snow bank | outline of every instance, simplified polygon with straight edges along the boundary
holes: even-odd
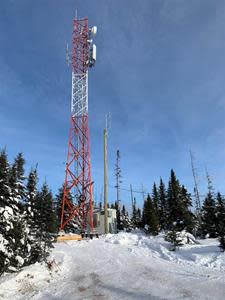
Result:
[[[109,234],[98,239],[68,242],[56,244],[50,258],[51,262],[48,267],[44,264],[37,263],[31,266],[23,268],[21,272],[0,277],[0,299],[9,300],[32,299],[36,300],[61,299],[71,300],[82,299],[112,299],[119,300],[130,299],[134,300],[147,299],[153,300],[172,299],[193,299],[200,300],[211,299],[224,300],[225,288],[225,254],[220,252],[218,246],[218,241],[210,239],[202,241],[200,245],[185,245],[174,252],[169,251],[170,244],[164,240],[164,236],[149,237],[139,232],[129,233],[122,232],[116,235]]]
[[[137,234],[133,234],[122,232],[120,232],[120,233],[116,235],[114,234],[108,234],[105,238],[105,242],[113,244],[128,245],[136,245],[138,244],[139,236]]]
[[[170,250],[170,243],[164,240],[164,235],[159,235],[155,237],[151,236],[147,236],[141,233],[132,233],[120,232],[119,234],[115,235],[108,234],[105,238],[105,243],[117,244],[129,247],[135,246],[133,252],[138,249],[148,249],[144,252],[149,256],[156,257],[169,261],[172,261],[181,264],[186,265],[203,266],[217,269],[218,270],[225,270],[225,253],[220,251],[220,248],[218,247],[219,243],[217,239],[213,239],[201,240],[201,244],[190,234],[182,231],[182,240],[185,245],[179,248],[174,252]],[[189,240],[190,244],[187,244],[187,237]]]

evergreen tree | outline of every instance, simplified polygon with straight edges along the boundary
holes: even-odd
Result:
[[[10,195],[9,180],[9,164],[7,158],[6,150],[5,149],[0,152],[0,242],[1,246],[0,251],[0,275],[5,271],[6,271],[10,263],[10,257],[12,253],[12,250],[9,244],[8,238],[7,236],[7,232],[11,227],[11,223],[8,219],[8,214],[6,210],[5,209],[9,200]]]
[[[24,182],[25,178],[25,175],[24,177],[25,172],[24,168],[25,160],[22,153],[18,153],[17,158],[16,156],[14,164],[16,168],[16,172],[17,186],[18,194],[21,202],[24,199],[26,191],[25,193],[25,189],[26,190]]]
[[[15,271],[24,265],[43,260],[48,252],[48,248],[51,244],[50,237],[46,235],[55,231],[54,213],[52,205],[52,195],[47,186],[45,184],[40,193],[37,193],[37,170],[31,170],[25,188],[24,181],[24,159],[22,153],[19,153],[11,166],[8,161],[6,151],[2,150],[0,153],[0,275],[4,272]]]
[[[15,159],[14,162],[10,168],[9,173],[9,184],[11,191],[11,196],[18,205],[22,212],[23,207],[22,204],[22,200],[24,200],[25,194],[25,190],[24,179],[25,181],[24,172],[24,165],[25,161],[22,154],[23,153],[19,153]]]
[[[12,167],[10,170],[10,166],[7,159],[7,155],[4,149],[0,154],[0,242],[1,246],[0,249],[0,274],[7,271],[16,271],[19,267],[23,265],[24,260],[21,254],[24,247],[24,237],[25,231],[24,224],[20,217],[20,211],[18,205],[18,200],[15,193],[13,183],[12,186],[13,188],[10,187],[10,178],[12,178],[14,171]],[[14,179],[14,184],[16,181]]]
[[[27,182],[26,187],[26,193],[24,201],[25,203],[25,217],[30,228],[31,229],[36,227],[38,222],[38,216],[36,203],[37,191],[37,184],[38,180],[37,173],[37,169],[31,169],[30,173],[29,173]]]
[[[123,216],[127,213],[126,212],[125,205],[122,206],[122,211],[121,212]],[[115,206],[114,205],[114,207],[115,207]]]
[[[202,232],[204,236],[208,235],[210,238],[214,238],[218,236],[216,225],[216,210],[214,197],[211,190],[209,190],[207,195],[203,203],[202,212]]]
[[[167,228],[167,206],[166,195],[166,191],[165,186],[162,180],[162,178],[160,178],[160,183],[158,191],[158,200],[159,204],[158,205],[159,219],[160,227],[162,230],[166,230]]]
[[[39,226],[42,230],[42,232],[52,233],[56,233],[57,229],[56,220],[56,214],[54,208],[53,197],[51,192],[46,182],[42,185],[41,191],[37,193],[37,205]]]
[[[194,228],[195,222],[195,217],[190,208],[192,207],[192,202],[191,195],[184,186],[185,185],[182,185],[181,190],[181,200],[180,198],[181,204],[181,217],[183,224],[183,229],[184,229],[189,232],[192,233]]]
[[[201,212],[202,217],[201,221],[202,221],[201,227],[202,235],[205,236],[209,236],[210,238],[214,238],[218,236],[217,227],[216,222],[217,224],[216,211],[216,206],[214,190],[212,184],[212,182],[208,173],[207,168],[206,170],[206,174],[208,186],[208,192],[206,197],[203,203],[202,210],[202,214]]]
[[[136,200],[134,197],[134,201],[133,208],[131,221],[133,228],[140,228],[141,226],[141,212],[139,208],[136,208]]]
[[[176,228],[176,224],[174,224],[174,225],[170,231],[165,235],[165,240],[171,243],[172,245],[171,249],[169,250],[174,251],[175,251],[177,247],[181,246],[182,244],[182,240],[179,235],[179,233]]]
[[[134,228],[138,227],[137,226],[137,213],[136,204],[136,200],[134,197],[134,203],[132,209],[132,216],[131,221]]]
[[[152,199],[155,211],[158,213],[158,211],[159,197],[157,187],[154,181],[152,192]]]
[[[175,225],[177,231],[187,230],[192,232],[194,225],[194,219],[193,221],[194,216],[191,212],[190,208],[192,203],[190,195],[184,186],[180,186],[179,180],[176,177],[175,173],[172,169],[171,172],[170,179],[169,181],[167,195],[168,213],[168,217],[167,222],[169,231],[170,229],[171,231]]]
[[[176,177],[175,173],[172,169],[171,171],[170,178],[168,186],[167,194],[168,212],[168,221],[167,219],[168,225],[168,230],[172,230],[175,223],[177,228],[177,230],[183,230],[182,220],[181,216],[181,212],[180,193],[180,186],[179,182]]]
[[[13,201],[18,202],[19,195],[17,187],[18,187],[17,184],[17,173],[16,166],[14,163],[11,168],[9,165],[8,183],[10,188],[10,195],[13,199]]]
[[[137,227],[140,228],[141,228],[142,220],[141,222],[142,219],[141,214],[141,210],[139,207],[137,210]]]
[[[37,193],[36,200],[36,209],[38,218],[37,218],[36,222],[38,229],[36,233],[36,237],[39,241],[39,245],[41,249],[40,258],[41,259],[46,259],[46,258],[49,253],[48,251],[51,246],[52,248],[52,235],[50,234],[56,233],[57,228],[56,223],[56,216],[53,205],[53,197],[51,192],[48,187],[47,183],[45,182],[42,186],[40,191]]]
[[[41,237],[42,234],[41,231],[39,219],[39,208],[37,202],[37,198],[38,194],[37,187],[38,178],[37,173],[37,169],[31,169],[30,173],[29,173],[26,187],[25,204],[25,210],[24,217],[26,221],[28,228],[29,232],[27,238],[27,244],[30,246],[25,253],[26,259],[26,264],[28,265],[37,261],[41,261],[43,259],[44,253]]]
[[[217,193],[216,204],[216,228],[219,238],[221,250],[225,251],[225,201],[222,197],[220,193]]]
[[[131,231],[132,227],[133,227],[127,211],[126,210],[125,205],[122,206],[121,215],[121,227],[128,232]]]
[[[142,219],[142,225],[146,230],[146,232],[155,235],[157,235],[159,231],[159,223],[157,213],[155,209],[155,206],[149,194],[148,194],[147,198],[144,203]]]
[[[44,183],[42,187],[40,192],[37,191],[37,170],[32,169],[29,174],[28,178],[27,187],[26,197],[25,201],[26,213],[25,215],[27,222],[29,230],[28,241],[26,241],[30,244],[30,248],[27,254],[27,264],[33,263],[37,261],[45,260],[49,252],[48,251],[52,244],[52,238],[51,233],[54,233],[56,230],[56,217],[53,205],[53,198],[51,193],[46,183]]]
[[[62,205],[64,189],[64,185],[60,188],[59,188],[58,192],[55,197],[55,203],[56,217],[56,221],[59,229],[61,221]]]
[[[157,221],[160,226],[159,219],[159,196],[157,187],[155,182],[154,182],[152,190],[152,200],[154,208],[155,213],[157,220]]]
[[[115,209],[115,206],[112,202],[110,207],[112,208],[110,209]]]
[[[6,150],[5,149],[0,152],[0,207],[1,207],[5,206],[10,196],[9,177],[9,164],[7,158]]]
[[[121,215],[119,206],[117,201],[115,201],[116,216],[117,218],[117,228],[118,230],[122,230],[124,229],[123,224],[121,221]]]

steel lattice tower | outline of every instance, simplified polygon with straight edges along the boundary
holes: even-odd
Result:
[[[78,20],[76,17],[73,22],[72,47],[71,55],[72,77],[72,88],[71,107],[70,126],[67,157],[66,168],[62,206],[60,230],[64,230],[65,226],[74,219],[82,232],[86,231],[92,233],[93,233],[93,219],[92,196],[91,161],[90,160],[90,144],[88,118],[88,68],[94,65],[96,58],[96,46],[92,43],[91,36],[95,35],[97,31],[97,27],[88,28],[88,18]]]

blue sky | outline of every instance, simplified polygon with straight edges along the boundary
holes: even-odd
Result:
[[[122,186],[127,189],[132,182],[134,190],[140,190],[142,183],[146,191],[150,191],[154,181],[159,182],[160,175],[167,183],[170,169],[174,168],[180,181],[193,191],[193,182],[190,165],[189,148],[195,155],[201,195],[206,192],[205,168],[206,164],[215,188],[225,194],[225,30],[225,1],[197,0],[97,0],[93,1],[45,0],[34,1],[24,0],[0,0],[0,147],[7,146],[9,157],[11,161],[19,151],[23,152],[27,162],[27,171],[38,162],[40,183],[46,179],[54,192],[60,187],[64,179],[64,165],[66,157],[69,122],[71,82],[71,71],[67,66],[65,60],[66,43],[71,41],[72,21],[77,7],[79,17],[88,16],[90,26],[97,25],[98,31],[95,41],[97,48],[97,66],[89,72],[89,109],[91,144],[92,176],[95,183],[94,192],[99,201],[103,183],[103,131],[106,113],[110,112],[112,116],[108,142],[109,158],[109,186],[115,186],[114,169],[117,148],[121,151]],[[123,191],[120,196],[125,204],[130,202],[130,193]],[[115,190],[109,187],[109,200],[114,202],[116,195]],[[136,194],[137,201],[142,207],[142,194]]]

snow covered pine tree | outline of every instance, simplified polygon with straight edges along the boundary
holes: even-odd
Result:
[[[0,154],[0,274],[7,271],[15,271],[24,264],[24,260],[22,254],[24,249],[25,233],[26,235],[25,225],[21,217],[21,211],[19,207],[19,200],[21,199],[17,189],[18,185],[17,178],[18,180],[17,174],[16,163],[10,168],[7,158],[6,150],[2,150]]]

